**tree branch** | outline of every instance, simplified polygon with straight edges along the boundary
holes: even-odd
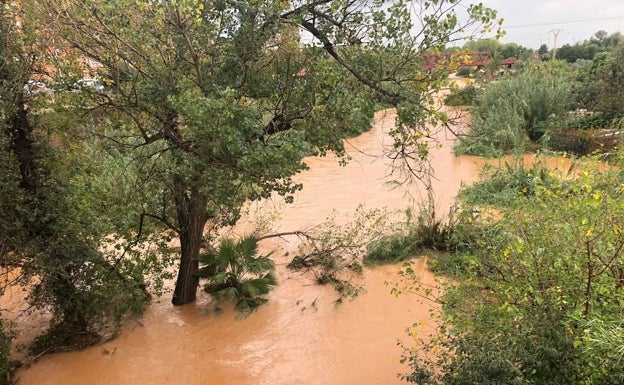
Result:
[[[401,97],[399,94],[391,92],[382,88],[379,84],[368,79],[346,62],[336,51],[333,44],[329,41],[328,37],[324,34],[312,23],[302,18],[300,21],[302,27],[309,32],[322,43],[325,50],[331,56],[344,68],[352,74],[358,81],[367,86],[374,91],[385,101],[393,105],[397,105],[400,101]]]

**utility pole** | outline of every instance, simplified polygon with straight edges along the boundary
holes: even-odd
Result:
[[[557,40],[558,34],[564,30],[556,28],[549,31],[552,33],[553,33],[554,37],[553,49],[552,54],[552,60],[553,62],[556,58]]]

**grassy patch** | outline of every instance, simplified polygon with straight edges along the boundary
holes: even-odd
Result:
[[[364,259],[364,263],[368,265],[391,263],[395,263],[412,256],[416,256],[420,253],[426,250],[431,250],[444,251],[448,250],[453,232],[454,225],[452,219],[445,221],[432,217],[426,210],[421,212],[415,222],[408,221],[407,233],[397,233],[383,236],[369,245],[367,249],[367,254]]]
[[[504,167],[495,167],[486,165],[482,171],[480,181],[469,187],[465,188],[460,192],[459,197],[462,201],[470,205],[490,205],[498,207],[504,207],[509,206],[520,197],[528,197],[534,195],[537,187],[541,185],[552,185],[557,183],[557,179],[551,175],[551,171],[543,164],[538,162],[528,168],[521,164],[517,165],[506,163]]]
[[[444,103],[449,106],[466,106],[471,105],[477,96],[477,90],[474,84],[470,84],[462,88],[453,88],[448,96],[445,98]]]

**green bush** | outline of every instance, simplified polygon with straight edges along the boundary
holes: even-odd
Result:
[[[542,163],[536,162],[529,168],[525,167],[522,163],[513,164],[505,163],[504,167],[495,167],[487,165],[482,169],[480,180],[472,185],[463,189],[459,194],[459,198],[468,205],[477,205],[510,206],[521,197],[533,197],[540,186],[553,186],[558,182],[556,178],[551,175],[551,171]]]
[[[489,157],[499,157],[505,154],[513,151],[523,153],[529,140],[523,127],[524,121],[518,112],[504,100],[499,100],[496,105],[487,111],[473,116],[473,121],[470,134],[460,139],[454,150],[456,155],[479,155]]]
[[[453,88],[448,96],[445,98],[444,103],[449,106],[464,106],[471,105],[477,96],[477,90],[474,84],[470,84],[462,88]]]
[[[620,43],[616,49],[610,52],[605,52],[595,55],[591,65],[578,70],[578,81],[575,93],[580,105],[594,112],[600,112],[610,118],[620,117],[624,115],[624,43]]]
[[[418,252],[417,243],[414,238],[408,235],[398,234],[393,234],[384,236],[369,245],[367,249],[367,254],[364,260],[365,264],[370,265],[388,263],[392,264],[400,261],[409,256],[411,256]]]
[[[264,296],[278,283],[273,275],[274,263],[270,258],[270,254],[257,256],[258,251],[257,240],[254,236],[248,236],[237,242],[228,238],[222,240],[218,250],[204,254],[200,258],[201,267],[196,274],[207,281],[203,289],[217,300],[225,298],[236,300],[236,310],[243,312],[250,312],[268,301]]]
[[[473,70],[473,67],[463,66],[461,67],[459,67],[456,72],[456,75],[462,77],[469,77],[471,74]]]
[[[434,218],[427,210],[422,210],[414,223],[408,211],[407,228],[407,233],[397,233],[383,236],[376,241],[371,243],[367,249],[367,254],[364,259],[364,263],[370,265],[388,263],[395,263],[411,256],[416,256],[424,250],[430,250],[443,251],[448,250],[454,227],[453,218],[446,222],[438,218]]]
[[[437,254],[430,261],[430,269],[437,274],[458,278],[475,277],[474,263],[474,253],[489,243],[491,239],[498,237],[500,229],[491,215],[484,215],[478,205],[474,206],[467,204],[461,208],[453,225],[451,234],[447,240],[447,245],[446,252]]]
[[[419,214],[415,228],[413,230],[413,236],[419,249],[424,249],[440,251],[444,251],[448,249],[449,241],[453,234],[455,224],[454,223],[454,218],[450,217],[445,221],[437,217],[426,209]]]
[[[564,115],[567,111],[570,98],[571,89],[569,76],[563,70],[543,64],[527,68],[516,76],[507,77],[495,82],[488,83],[484,90],[477,98],[472,113],[472,126],[470,134],[459,143],[455,150],[457,154],[496,156],[514,151],[523,152],[528,141],[539,142],[548,131],[555,119]]]
[[[611,119],[603,114],[598,113],[584,114],[577,115],[571,114],[566,117],[558,121],[558,127],[562,129],[577,130],[585,129],[606,128],[612,126],[612,119]]]
[[[448,271],[460,271],[445,288],[435,335],[419,339],[407,345],[403,361],[410,368],[403,378],[410,382],[429,385],[520,384],[558,385],[562,384],[607,385],[624,383],[624,375],[622,319],[624,255],[624,202],[620,171],[602,171],[592,168],[580,171],[577,178],[562,183],[538,184],[530,200],[518,194],[516,201],[493,221],[486,223],[490,230],[474,243],[468,252],[457,254],[440,266]],[[417,288],[417,277],[406,268],[401,275],[409,280],[406,287]],[[427,288],[422,288],[421,294],[427,295]]]

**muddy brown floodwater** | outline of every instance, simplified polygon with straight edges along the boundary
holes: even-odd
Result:
[[[308,276],[285,269],[286,253],[292,254],[297,248],[296,241],[268,240],[261,246],[267,250],[277,250],[279,286],[271,293],[269,303],[242,320],[226,305],[221,315],[209,311],[215,307],[209,298],[201,295],[197,303],[174,308],[166,295],[161,301],[150,305],[142,319],[129,322],[115,340],[82,351],[49,355],[17,373],[19,385],[144,385],[176,384],[195,385],[290,385],[294,384],[321,385],[384,385],[401,384],[396,374],[406,369],[399,363],[401,350],[396,343],[398,339],[408,340],[405,328],[417,322],[424,322],[424,334],[435,327],[429,317],[430,305],[411,295],[393,296],[385,282],[396,282],[399,266],[384,266],[365,270],[362,280],[367,291],[353,301],[335,307],[336,295],[331,288],[315,285]],[[289,231],[308,228],[323,221],[335,209],[347,220],[360,203],[369,208],[401,209],[413,204],[400,189],[390,190],[387,186],[388,161],[381,157],[383,146],[391,144],[387,132],[394,122],[393,111],[377,113],[373,130],[349,141],[346,146],[353,159],[346,167],[340,167],[333,157],[306,159],[310,169],[297,177],[305,188],[296,195],[295,204],[285,206],[274,227],[274,231]],[[472,183],[477,177],[483,161],[476,157],[453,157],[449,141],[442,139],[444,145],[431,153],[436,174],[435,191],[439,212],[446,212],[462,183]],[[427,270],[425,257],[415,262],[423,282],[432,284],[435,280]]]

